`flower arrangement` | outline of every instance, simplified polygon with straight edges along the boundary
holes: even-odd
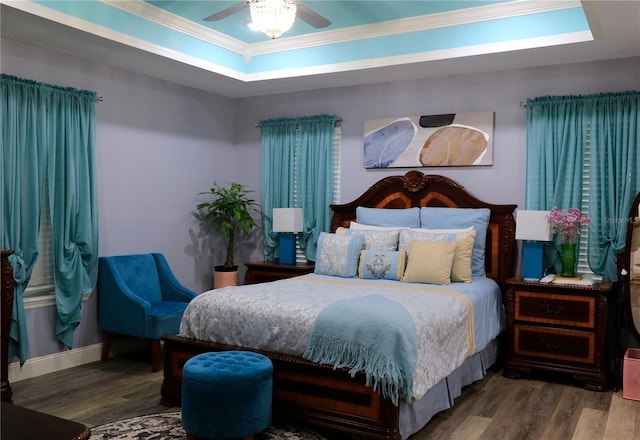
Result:
[[[561,243],[577,243],[580,232],[581,226],[591,223],[591,218],[583,213],[577,208],[569,208],[564,210],[554,207],[547,216],[551,232],[559,234]]]

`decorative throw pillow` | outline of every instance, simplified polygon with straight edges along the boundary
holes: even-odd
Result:
[[[391,230],[375,230],[357,229],[353,230],[339,227],[336,230],[336,234],[341,235],[348,235],[355,234],[364,236],[364,249],[382,250],[391,251],[397,251],[399,235],[400,230],[395,229]]]
[[[368,250],[361,251],[358,277],[366,279],[381,279],[398,280],[402,278],[405,268],[406,253],[403,251],[390,251]]]
[[[360,235],[339,235],[322,232],[319,237],[317,247],[316,262],[314,272],[318,274],[342,277],[353,277],[357,276],[360,251],[362,250],[364,242],[364,236]]]
[[[420,208],[393,209],[360,207],[356,207],[356,217],[358,222],[369,225],[385,226],[390,227],[399,227],[420,228]]]
[[[435,207],[423,207],[420,214],[421,220],[421,227],[426,228],[465,228],[473,225],[476,232],[472,254],[472,274],[475,276],[485,276],[485,261],[486,233],[491,213],[488,208],[457,208]]]
[[[354,231],[350,231],[352,234],[364,236],[364,249],[367,250],[394,251],[398,250],[399,231],[377,231],[355,230]]]
[[[472,254],[476,233],[475,228],[470,231],[457,234],[455,240],[456,246],[454,259],[451,272],[451,281],[456,282],[472,282],[472,272],[471,268]]]
[[[426,229],[422,228],[416,229],[405,229],[400,231],[399,237],[398,250],[403,250],[408,253],[409,249],[409,243],[411,240],[422,241],[451,241],[455,240],[458,234],[472,231],[474,227],[469,227],[464,229]]]
[[[410,250],[407,257],[407,265],[403,276],[402,281],[412,283],[423,283],[443,285],[450,284],[451,280],[451,271],[455,254],[456,245],[455,241],[411,241],[409,246]]]
[[[371,225],[355,222],[357,221],[351,221],[349,226],[349,230],[357,230],[380,231],[399,231],[407,228],[399,227],[395,227],[381,226]]]

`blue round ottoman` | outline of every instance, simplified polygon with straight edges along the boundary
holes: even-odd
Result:
[[[269,358],[257,353],[245,351],[206,352],[189,359],[183,367],[182,380],[182,422],[189,439],[233,439],[250,437],[264,430],[271,424],[272,386],[273,365]]]

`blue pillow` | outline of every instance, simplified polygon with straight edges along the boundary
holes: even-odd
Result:
[[[404,209],[395,209],[356,207],[356,221],[360,223],[368,225],[394,227],[420,228],[420,208],[417,207]]]
[[[341,235],[322,232],[319,237],[317,244],[317,250],[315,267],[314,272],[318,274],[343,277],[356,277],[358,272],[358,267],[360,252],[363,248],[364,244],[364,235]]]
[[[471,266],[472,275],[480,277],[485,275],[485,261],[486,233],[491,213],[488,208],[456,208],[434,207],[422,207],[420,213],[421,227],[433,229],[458,228],[466,228],[472,225],[476,231],[473,247]]]
[[[377,279],[400,280],[404,274],[406,258],[406,252],[400,251],[362,250],[361,252],[358,276],[364,279]]]

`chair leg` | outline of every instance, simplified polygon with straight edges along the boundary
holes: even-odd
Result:
[[[156,372],[160,370],[161,348],[161,342],[158,338],[157,340],[152,340],[152,372]]]
[[[108,359],[110,350],[111,334],[103,330],[102,335],[102,342],[101,361],[104,362]]]

